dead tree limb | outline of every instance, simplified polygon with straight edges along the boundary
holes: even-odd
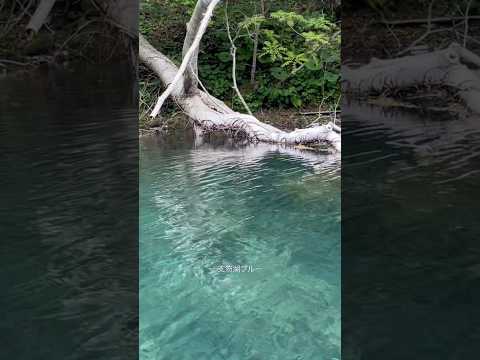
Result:
[[[333,123],[304,129],[300,129],[290,132],[283,131],[272,126],[261,122],[253,116],[239,113],[232,110],[224,103],[196,87],[191,87],[187,93],[185,86],[185,72],[191,62],[215,8],[220,0],[198,0],[195,12],[200,11],[204,16],[201,21],[191,20],[190,24],[198,24],[198,28],[189,30],[196,34],[179,68],[163,54],[150,45],[146,39],[140,36],[139,49],[140,60],[156,73],[167,88],[160,97],[156,107],[151,115],[156,117],[163,102],[169,95],[192,120],[199,135],[204,132],[221,130],[235,133],[242,132],[249,140],[270,143],[279,143],[290,144],[323,142],[328,144],[337,151],[341,152],[341,137],[334,129]]]

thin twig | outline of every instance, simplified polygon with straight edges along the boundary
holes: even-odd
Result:
[[[469,25],[469,18],[468,18],[472,1],[473,0],[469,0],[467,6],[465,14],[465,27],[464,36],[463,47],[466,48],[468,35]]]
[[[236,91],[237,95],[242,103],[242,104],[248,113],[249,115],[253,116],[253,114],[250,109],[248,105],[244,99],[238,87],[236,77],[236,52],[237,48],[236,47],[233,39],[231,35],[229,22],[228,15],[228,2],[227,0],[225,10],[225,14],[227,33],[229,39],[231,44],[232,65],[232,73],[233,89]]]
[[[330,115],[334,113],[341,113],[341,110],[333,110],[331,111],[325,111],[307,112],[300,112],[301,115]]]
[[[84,23],[70,36],[64,41],[60,47],[60,50],[64,49],[67,44],[68,43],[72,40],[77,37],[81,30],[85,28],[91,24],[95,22],[102,21],[101,19],[93,19]]]
[[[429,18],[423,19],[417,19],[395,20],[383,20],[379,22],[386,25],[405,25],[424,24],[429,23]],[[456,16],[454,17],[439,17],[430,19],[431,23],[436,23],[449,22],[462,21],[467,18],[464,16]],[[480,16],[468,16],[468,20],[480,20]]]
[[[13,65],[22,66],[30,66],[33,64],[29,63],[25,63],[12,60],[4,59],[0,59],[0,63],[13,64]]]
[[[431,0],[428,10],[427,27],[427,29],[424,34],[423,34],[409,46],[405,49],[397,53],[396,56],[399,56],[405,54],[431,34],[435,32],[445,31],[445,29],[440,29],[432,31],[432,14],[433,6],[435,2],[435,0]]]
[[[337,115],[337,111],[336,111],[339,105],[341,98],[341,93],[338,98],[338,100],[335,105],[334,114],[334,118],[333,123],[334,127],[336,125]]]

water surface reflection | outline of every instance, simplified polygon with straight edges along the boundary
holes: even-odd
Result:
[[[386,353],[396,353],[395,359],[431,359],[446,358],[465,359],[477,357],[480,312],[472,299],[480,299],[478,270],[479,248],[478,214],[480,209],[476,200],[480,195],[480,121],[479,117],[456,118],[447,114],[420,114],[413,112],[395,111],[351,103],[343,106],[342,209],[342,250],[343,346],[345,359],[383,359]]]
[[[1,150],[0,187],[1,278],[2,292],[0,303],[3,313],[0,329],[3,359],[132,359],[138,351],[137,333],[138,225],[138,144],[136,100],[132,95],[132,79],[121,75],[130,73],[125,68],[112,66],[107,68],[87,68],[74,71],[54,70],[0,79],[0,146]]]
[[[338,359],[340,355],[340,204],[339,158],[335,156],[321,156],[292,149],[266,145],[239,146],[227,141],[197,143],[185,141],[178,142],[160,137],[141,140],[140,175],[140,339],[141,359],[318,359]],[[221,266],[253,266],[254,272],[230,272],[218,271]]]

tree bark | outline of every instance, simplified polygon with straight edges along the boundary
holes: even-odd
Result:
[[[210,1],[198,1],[196,5],[193,13],[190,20],[187,24],[187,31],[183,46],[182,58],[184,58],[192,45],[209,2]],[[199,49],[198,47],[193,54],[189,63],[186,70],[184,82],[184,87],[187,94],[191,92],[198,87],[198,69],[197,65]]]

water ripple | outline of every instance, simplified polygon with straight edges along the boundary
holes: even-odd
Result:
[[[340,163],[338,156],[321,156],[276,146],[262,145],[237,148],[206,143],[188,148],[173,150],[158,143],[158,139],[142,141],[141,163],[140,326],[141,359],[295,359],[340,358]],[[217,272],[220,265],[253,266],[254,272]]]
[[[4,314],[0,328],[2,343],[2,358],[19,359],[118,359],[131,358],[137,349],[136,325],[137,307],[136,290],[137,274],[131,270],[137,268],[137,156],[137,109],[131,98],[128,80],[119,85],[119,68],[113,67],[100,73],[97,67],[79,75],[52,71],[28,75],[27,79],[6,76],[0,80],[0,148],[1,152],[0,181],[0,220],[2,267],[1,273],[2,291],[0,302]],[[102,76],[111,80],[98,83]]]

